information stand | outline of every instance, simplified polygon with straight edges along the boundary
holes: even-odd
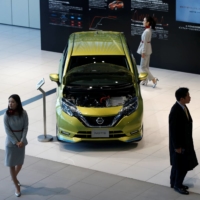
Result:
[[[37,90],[41,91],[41,92],[43,96],[43,111],[44,127],[44,133],[43,135],[39,135],[38,137],[38,141],[41,142],[48,142],[53,140],[53,137],[51,135],[47,135],[46,132],[46,98],[44,90],[40,87],[42,87],[42,84],[43,86],[45,82],[44,77],[43,79],[39,81],[39,82],[36,86]]]

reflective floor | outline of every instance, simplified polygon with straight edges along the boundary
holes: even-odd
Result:
[[[169,176],[170,170],[168,146],[168,116],[170,109],[175,102],[174,91],[181,86],[190,88],[191,102],[188,106],[193,118],[193,136],[196,153],[200,162],[200,87],[200,77],[199,75],[160,69],[151,68],[152,73],[159,78],[158,86],[153,90],[151,83],[147,86],[141,86],[144,103],[144,137],[141,142],[128,144],[122,143],[80,143],[74,144],[62,143],[56,142],[55,135],[56,130],[55,125],[55,106],[56,94],[54,93],[46,97],[47,105],[47,134],[52,135],[55,139],[51,142],[44,143],[38,142],[37,137],[43,134],[43,110],[42,99],[31,102],[24,107],[29,116],[29,127],[28,138],[29,144],[26,149],[27,155],[59,162],[98,171],[121,176],[165,186],[169,186]],[[7,99],[11,94],[16,93],[20,95],[22,101],[26,101],[42,93],[36,89],[36,85],[42,78],[46,79],[43,88],[46,92],[56,88],[56,84],[49,80],[49,74],[58,72],[58,65],[61,54],[52,52],[40,51],[40,31],[32,29],[0,25],[0,78],[1,82],[0,89],[0,112],[7,108]],[[184,183],[189,185],[192,192],[200,193],[200,165],[192,171],[188,173]],[[5,134],[3,126],[3,115],[0,114],[0,149],[4,149]]]
[[[52,200],[121,200],[187,200],[185,199],[195,200],[200,199],[200,194],[191,192],[189,196],[182,195],[176,192],[172,189],[168,187],[146,182],[106,173],[84,168],[66,164],[35,157],[31,156],[26,156],[25,162],[22,171],[20,171],[18,178],[21,184],[21,195],[20,199],[31,200],[43,200],[47,199]],[[0,200],[9,200],[16,199],[14,194],[15,190],[14,185],[11,180],[8,169],[0,161]],[[0,149],[0,160],[2,161],[4,157],[4,151]]]

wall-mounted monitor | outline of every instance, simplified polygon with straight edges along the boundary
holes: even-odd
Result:
[[[176,0],[176,21],[186,22],[189,23],[193,23],[200,24],[200,0]]]

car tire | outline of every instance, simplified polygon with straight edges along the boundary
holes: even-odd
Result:
[[[114,10],[117,10],[117,7],[115,7]]]

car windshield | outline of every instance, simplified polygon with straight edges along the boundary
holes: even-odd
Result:
[[[89,64],[73,68],[65,75],[64,80],[64,84],[68,86],[116,86],[129,85],[133,83],[133,77],[132,73],[125,68],[126,67],[111,64],[103,63],[91,63],[93,64]]]
[[[71,57],[67,71],[69,72],[72,69],[76,67],[79,67],[87,64],[96,63],[107,63],[121,66],[127,69],[128,70],[130,70],[130,68],[128,64],[127,60],[125,56],[104,56],[100,55],[102,56],[73,56]]]

